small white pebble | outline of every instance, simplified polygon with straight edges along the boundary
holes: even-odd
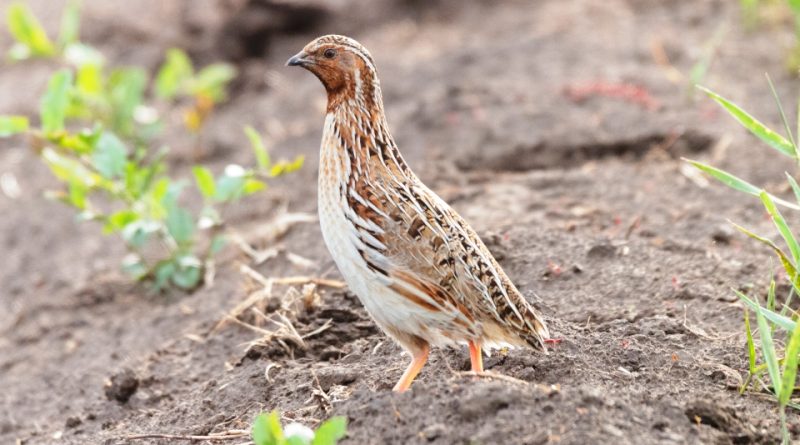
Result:
[[[224,172],[226,176],[233,177],[243,177],[246,173],[245,169],[241,166],[236,164],[230,164],[225,167]]]
[[[294,422],[285,426],[284,431],[285,436],[287,439],[292,438],[300,439],[306,444],[310,444],[314,437],[314,433],[311,429],[306,426],[296,422]]]
[[[14,174],[9,172],[4,172],[0,177],[0,188],[7,197],[11,199],[18,199],[21,195],[21,188]]]

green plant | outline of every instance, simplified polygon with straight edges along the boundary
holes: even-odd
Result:
[[[35,57],[52,57],[66,52],[69,47],[77,42],[79,9],[79,2],[73,0],[68,5],[62,17],[61,29],[58,40],[55,44],[49,37],[39,21],[33,14],[25,3],[19,2],[11,4],[7,10],[7,26],[15,42],[8,54],[12,60],[23,60]]]
[[[184,120],[186,127],[195,132],[199,131],[216,104],[226,99],[227,94],[226,89],[228,84],[236,75],[235,69],[228,64],[222,63],[211,64],[196,72],[189,57],[181,49],[173,48],[167,52],[166,60],[159,70],[155,83],[155,94],[160,98],[166,100],[174,100],[180,98],[191,98],[194,102],[184,113]]]
[[[800,353],[800,325],[796,322],[797,314],[789,307],[793,295],[800,292],[800,276],[797,271],[800,260],[800,244],[779,209],[778,205],[794,210],[800,210],[800,186],[790,174],[786,173],[787,180],[799,205],[782,200],[751,184],[725,171],[697,161],[687,160],[691,164],[735,190],[758,196],[789,250],[788,254],[773,241],[735,224],[736,228],[748,236],[764,244],[775,252],[792,288],[779,312],[776,307],[775,283],[773,279],[768,289],[766,306],[762,306],[759,301],[736,289],[735,293],[745,305],[745,322],[749,367],[749,375],[741,391],[749,387],[752,381],[759,382],[764,389],[774,395],[778,402],[783,443],[788,444],[790,440],[786,419],[786,407],[800,408],[791,398],[794,392]],[[768,145],[783,155],[792,158],[796,166],[800,161],[800,152],[772,82],[767,78],[783,122],[788,139],[760,122],[732,102],[705,88],[700,88],[720,105],[744,127]],[[784,333],[788,340],[781,359],[781,353],[773,338],[777,330]],[[748,310],[755,312],[760,340],[758,349],[755,343]],[[758,352],[760,348],[763,364],[758,364]],[[770,384],[763,383],[768,376]]]
[[[192,289],[198,286],[224,240],[222,209],[227,204],[265,188],[265,180],[294,171],[302,165],[304,158],[272,163],[259,135],[249,127],[245,129],[258,163],[252,169],[230,164],[216,177],[207,167],[195,166],[192,170],[195,188],[203,203],[199,209],[187,206],[182,197],[191,181],[172,177],[164,160],[167,148],[152,150],[162,123],[154,106],[147,103],[151,82],[145,70],[137,67],[105,67],[102,54],[82,44],[81,55],[72,57],[70,66],[53,73],[40,103],[39,126],[32,126],[26,116],[0,116],[0,138],[24,133],[64,188],[48,194],[78,210],[80,220],[100,221],[104,232],[120,235],[130,253],[123,262],[124,269],[136,278],[149,281],[159,290],[169,286]],[[226,98],[226,85],[235,72],[224,64],[212,65],[196,73],[184,53],[174,50],[151,88],[156,96],[171,100],[180,96],[203,97],[213,104]],[[29,54],[50,55],[47,36],[24,6],[15,3],[9,10],[10,23],[16,23],[15,37],[30,49]],[[77,42],[77,19],[70,18],[62,28],[65,41]],[[186,58],[176,66],[176,58]],[[68,12],[66,18],[78,13]]]
[[[7,8],[7,26],[15,42],[9,53],[9,57],[16,61],[37,57],[42,58],[61,58],[67,65],[76,68],[76,82],[79,87],[76,91],[75,100],[82,102],[82,107],[71,111],[84,113],[82,117],[103,120],[121,136],[150,138],[157,133],[161,125],[154,107],[146,108],[142,103],[148,83],[147,73],[139,67],[116,67],[110,70],[104,68],[104,57],[98,50],[79,41],[80,17],[80,0],[72,0],[67,6],[62,16],[58,40],[54,43],[49,37],[39,21],[24,3],[14,3]],[[158,72],[153,88],[156,97],[167,103],[188,101],[192,104],[184,108],[183,114],[185,126],[194,133],[199,133],[216,106],[227,98],[227,87],[237,74],[235,68],[228,63],[214,63],[196,71],[189,57],[181,49],[173,48],[168,51],[164,62]],[[150,125],[141,125],[142,134],[132,134],[134,118]]]
[[[252,427],[251,434],[255,445],[335,445],[347,434],[347,418],[339,416],[331,418],[321,424],[315,431],[298,423],[291,423],[285,427],[281,427],[280,417],[277,411],[273,411],[268,414],[262,413],[256,417]]]

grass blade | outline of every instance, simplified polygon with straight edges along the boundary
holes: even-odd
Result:
[[[739,225],[729,221],[735,228],[750,237],[763,243],[773,249],[773,250],[778,256],[795,290],[799,290],[800,286],[800,280],[798,280],[798,272],[791,260],[774,242],[766,238],[760,236]]]
[[[787,172],[786,173],[787,179],[790,184],[796,199],[800,205],[800,186],[792,176]]]
[[[772,337],[771,330],[762,309],[759,304],[756,312],[762,351],[767,367],[770,378],[772,382],[775,394],[779,396],[782,394],[782,382],[779,365]]]
[[[697,168],[706,173],[731,188],[755,196],[760,196],[762,189],[751,184],[729,173],[701,162],[689,159],[683,158],[684,161],[688,162]],[[776,203],[788,208],[796,210],[800,210],[800,206],[783,200],[770,194],[770,198]]]
[[[775,290],[776,287],[774,279],[770,279],[770,284],[768,290],[768,297],[766,306],[768,310],[775,312],[776,293]]]
[[[704,87],[697,86],[710,97],[717,102],[743,126],[753,134],[760,139],[781,153],[792,158],[796,158],[795,146],[785,138],[772,130],[746,112],[738,106],[723,97]]]
[[[792,256],[795,265],[797,265],[800,260],[800,247],[782,215],[771,198],[766,192],[762,191],[760,197],[766,209],[788,246]]]
[[[800,159],[800,155],[798,152],[798,148],[782,106],[781,102],[769,75],[765,74],[766,78],[771,90],[772,94],[777,106],[782,122],[787,133],[791,144],[794,150],[794,156],[796,159]]]
[[[800,353],[800,325],[793,330],[785,352],[785,356],[782,382],[781,386],[783,390],[779,395],[779,404],[783,406],[787,405],[790,399],[794,389],[797,374],[798,360]]]
[[[754,375],[756,372],[757,357],[755,345],[753,338],[751,326],[750,321],[749,310],[745,307],[744,315],[744,319],[746,331],[749,365],[749,371],[750,375]]]
[[[789,318],[768,310],[762,309],[759,304],[741,292],[735,289],[733,290],[743,303],[755,312],[758,311],[767,319],[781,328],[792,333],[797,325],[796,322]]]

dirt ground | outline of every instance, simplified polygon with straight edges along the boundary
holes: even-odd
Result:
[[[782,194],[782,173],[793,166],[741,129],[706,98],[689,98],[686,77],[720,26],[728,29],[704,83],[773,125],[780,123],[762,73],[769,72],[784,97],[796,97],[797,79],[786,72],[784,50],[793,40],[788,26],[743,31],[736,1],[587,0],[487,1],[338,0],[333,2],[289,1],[290,7],[276,8],[254,0],[244,13],[222,0],[108,2],[86,0],[83,39],[107,52],[114,62],[156,68],[166,47],[186,47],[199,64],[228,58],[242,70],[231,100],[216,113],[205,135],[206,161],[217,171],[229,163],[252,163],[241,126],[252,125],[266,133],[277,156],[307,155],[307,166],[233,209],[230,223],[249,243],[263,246],[263,228],[282,210],[315,214],[317,156],[325,102],[323,88],[310,74],[282,66],[285,60],[318,34],[347,32],[370,48],[380,71],[390,127],[411,166],[476,228],[519,287],[545,314],[559,343],[546,356],[519,349],[486,358],[487,369],[522,381],[471,378],[458,373],[470,368],[466,351],[437,350],[409,393],[398,395],[390,391],[409,359],[373,325],[355,297],[344,290],[320,287],[321,302],[297,314],[294,324],[301,335],[330,326],[306,339],[306,347],[247,346],[260,335],[233,323],[213,329],[253,288],[239,269],[246,263],[268,278],[300,275],[339,278],[314,222],[295,225],[277,244],[279,255],[257,266],[232,246],[222,253],[214,285],[189,294],[149,295],[117,270],[123,248],[90,225],[76,223],[71,210],[42,196],[55,182],[41,162],[17,140],[0,144],[0,174],[14,175],[22,190],[16,200],[0,193],[0,442],[32,444],[174,443],[165,439],[129,440],[128,435],[154,433],[200,435],[247,427],[259,411],[278,409],[284,418],[312,425],[332,415],[346,415],[350,422],[347,444],[587,444],[776,443],[779,435],[775,405],[765,394],[737,392],[747,368],[741,308],[730,287],[762,293],[770,273],[770,253],[729,229],[727,218],[766,234],[776,234],[758,202],[714,184],[702,188],[684,172],[681,155],[711,162]],[[33,113],[52,64],[30,62],[0,68],[0,113]],[[62,1],[30,0],[30,5],[52,30],[58,24]],[[186,173],[189,138],[168,134],[174,169]],[[111,380],[139,385],[126,404],[106,397],[105,383]],[[790,413],[792,433],[800,438],[800,418]],[[314,261],[312,266],[290,260],[293,253]],[[9,47],[9,36],[0,33],[0,49]],[[277,300],[287,289],[274,289]]]

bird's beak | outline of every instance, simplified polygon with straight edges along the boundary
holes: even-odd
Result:
[[[286,63],[287,66],[304,66],[313,62],[308,58],[308,54],[306,54],[303,50],[290,58]]]

